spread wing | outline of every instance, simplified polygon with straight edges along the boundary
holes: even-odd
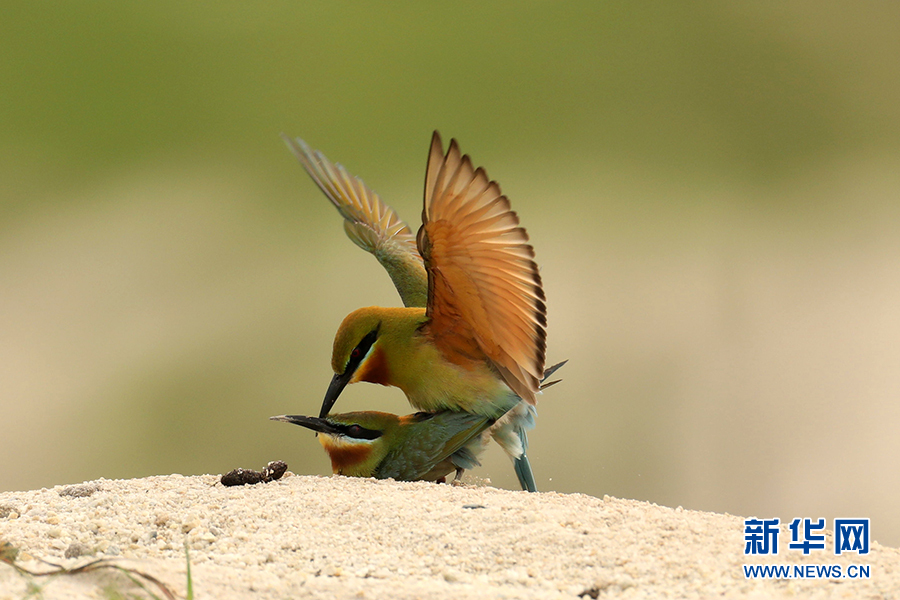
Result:
[[[452,455],[493,424],[494,420],[484,416],[461,412],[446,411],[437,413],[418,413],[401,417],[401,421],[407,428],[407,433],[402,444],[398,444],[385,458],[379,466],[377,477],[382,478],[390,477],[402,481],[411,481],[420,479],[442,462],[447,461],[446,473],[456,468],[448,461]]]
[[[455,139],[444,156],[440,135],[434,133],[427,167],[422,228],[418,232],[418,246],[428,272],[429,299],[427,308],[430,334],[448,359],[461,361],[486,357],[499,372],[509,387],[527,402],[534,405],[544,368],[546,337],[546,306],[541,280],[528,237],[497,183],[490,180],[483,168],[474,169],[468,155],[461,155]]]
[[[387,271],[399,293],[405,306],[424,307],[427,303],[427,276],[411,230],[399,217],[395,211],[387,205],[357,177],[350,175],[342,165],[331,163],[320,151],[313,151],[300,137],[293,140],[282,133],[282,138],[313,180],[330,200],[344,218],[344,228],[349,238],[360,247],[374,255]]]

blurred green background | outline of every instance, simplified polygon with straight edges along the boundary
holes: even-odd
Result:
[[[550,317],[548,360],[570,359],[562,384],[543,395],[530,452],[540,489],[635,498],[672,506],[771,517],[871,517],[874,539],[900,546],[900,468],[900,110],[900,3],[811,2],[606,3],[288,3],[5,3],[0,29],[0,490],[19,490],[92,479],[223,472],[283,458],[297,474],[329,474],[328,460],[309,431],[266,420],[277,413],[316,413],[329,380],[332,335],[345,314],[363,305],[399,305],[399,299],[379,265],[345,238],[338,216],[278,138],[280,132],[302,137],[359,176],[417,228],[426,153],[433,128],[453,138],[500,182],[531,235],[546,285]],[[411,412],[399,390],[361,384],[349,388],[337,407]],[[496,445],[475,474],[515,489],[511,465]]]

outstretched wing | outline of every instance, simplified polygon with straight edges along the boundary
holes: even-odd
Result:
[[[320,151],[313,151],[300,137],[293,140],[282,133],[282,138],[313,180],[330,200],[344,218],[344,228],[349,238],[360,247],[374,255],[387,271],[399,293],[406,307],[424,307],[427,303],[427,276],[411,230],[399,217],[395,211],[387,205],[357,177],[350,175],[342,165],[331,163]]]
[[[422,228],[418,231],[418,247],[428,273],[429,300],[426,313],[431,319],[428,331],[449,360],[488,358],[511,389],[531,405],[535,403],[544,367],[546,341],[546,304],[541,280],[528,237],[497,183],[490,180],[483,168],[473,169],[469,155],[461,155],[455,139],[444,156],[440,135],[434,132],[427,168]]]
[[[436,467],[443,466],[443,472],[434,476],[439,477],[454,470],[456,466],[450,461],[450,457],[493,424],[494,420],[484,416],[463,412],[446,411],[437,413],[417,413],[399,418],[406,429],[404,441],[391,450],[379,466],[376,474],[378,478],[392,478],[403,481],[414,481],[431,474]]]

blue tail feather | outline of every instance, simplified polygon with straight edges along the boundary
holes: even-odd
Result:
[[[524,452],[520,457],[514,460],[514,468],[520,484],[523,490],[530,492],[535,492],[537,491],[533,473],[527,456]]]
[[[510,414],[507,415],[508,420],[504,426],[493,430],[493,438],[512,456],[516,455],[520,447],[521,453],[518,457],[513,459],[516,475],[523,490],[530,492],[537,492],[533,471],[527,456],[528,441],[527,430],[534,428],[537,412],[535,406],[527,404],[514,394],[510,393],[510,400],[514,404],[512,408],[506,407],[504,411],[508,410]],[[568,361],[564,361],[546,369],[542,381],[545,380]],[[544,385],[546,387],[557,382],[552,382]],[[520,444],[516,443],[516,436]]]
[[[518,458],[514,459],[514,468],[520,484],[523,490],[530,492],[535,492],[537,491],[533,473],[526,451],[528,446],[527,434],[525,428],[517,428],[517,432],[521,441],[522,447],[522,453]],[[530,425],[534,427],[533,415]],[[528,413],[534,415],[533,410]]]

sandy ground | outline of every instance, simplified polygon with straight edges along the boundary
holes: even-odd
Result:
[[[827,550],[807,556],[785,549],[790,538],[783,528],[779,557],[745,558],[742,517],[668,508],[636,501],[571,494],[513,492],[491,488],[288,475],[280,481],[252,486],[223,488],[217,476],[167,476],[130,480],[106,480],[33,491],[0,493],[0,539],[20,549],[20,564],[34,570],[49,570],[37,557],[72,567],[102,557],[160,578],[182,598],[186,590],[185,539],[189,545],[195,597],[199,599],[264,598],[608,598],[703,598],[713,596],[749,598],[892,598],[900,596],[900,551],[873,543],[870,554],[833,556],[830,536]],[[148,597],[121,572],[108,569],[84,574],[31,579],[0,563],[0,600],[26,598],[30,585],[42,586],[43,599]],[[797,564],[870,565],[870,579],[794,580],[748,580],[743,576],[743,563]]]

